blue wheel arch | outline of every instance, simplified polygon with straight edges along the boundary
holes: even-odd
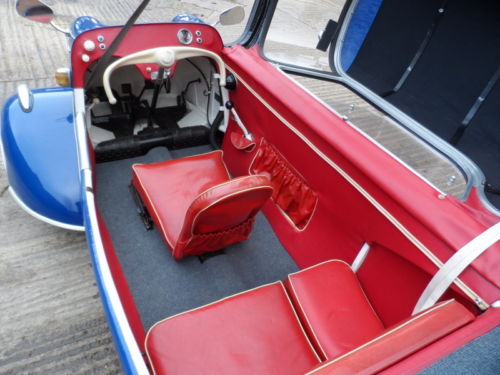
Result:
[[[33,109],[29,112],[23,112],[16,95],[8,99],[4,106],[2,115],[1,140],[10,188],[21,205],[29,212],[38,218],[53,224],[70,229],[83,230],[83,215],[76,142],[74,130],[73,88],[50,88],[33,90]]]

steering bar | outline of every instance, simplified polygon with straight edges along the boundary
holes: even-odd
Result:
[[[110,82],[110,76],[115,70],[123,66],[145,63],[155,63],[160,66],[168,69],[177,61],[185,58],[203,56],[209,57],[215,60],[219,68],[220,82],[221,87],[226,85],[226,75],[224,63],[220,57],[215,53],[204,49],[184,46],[177,46],[175,47],[160,47],[141,51],[122,57],[108,66],[104,72],[103,77],[103,81],[104,89],[110,104],[116,104],[117,101],[112,92]]]

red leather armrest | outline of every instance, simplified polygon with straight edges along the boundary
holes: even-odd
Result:
[[[345,374],[373,374],[397,362],[473,320],[473,314],[453,299],[439,304],[411,318],[396,326],[387,329],[383,334],[355,349],[310,371],[306,375]]]

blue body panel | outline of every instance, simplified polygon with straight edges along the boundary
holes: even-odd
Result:
[[[171,22],[176,23],[193,23],[206,24],[202,19],[198,17],[191,14],[186,13],[184,14],[180,14],[174,17]]]
[[[382,3],[382,0],[360,0],[358,3],[349,23],[344,39],[341,52],[341,64],[344,71],[347,71],[353,62],[357,55],[375,18]]]
[[[83,222],[77,151],[74,130],[73,97],[73,88],[51,88],[45,89],[33,90],[34,104],[31,112],[25,113],[21,108],[16,95],[8,99],[3,109],[1,135],[9,183],[20,200],[31,210],[50,221],[72,226],[82,226]]]
[[[80,16],[74,20],[70,28],[70,35],[73,40],[82,33],[86,31],[92,30],[97,28],[106,27],[107,25],[102,24],[100,21],[93,17],[89,16]]]

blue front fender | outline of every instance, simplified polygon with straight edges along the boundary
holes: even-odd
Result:
[[[74,128],[73,89],[68,88],[33,89],[33,109],[27,113],[21,109],[17,96],[10,97],[5,104],[2,117],[1,138],[9,183],[14,196],[25,209],[36,217],[53,224],[70,229],[83,229],[82,203],[80,189],[79,172]]]

